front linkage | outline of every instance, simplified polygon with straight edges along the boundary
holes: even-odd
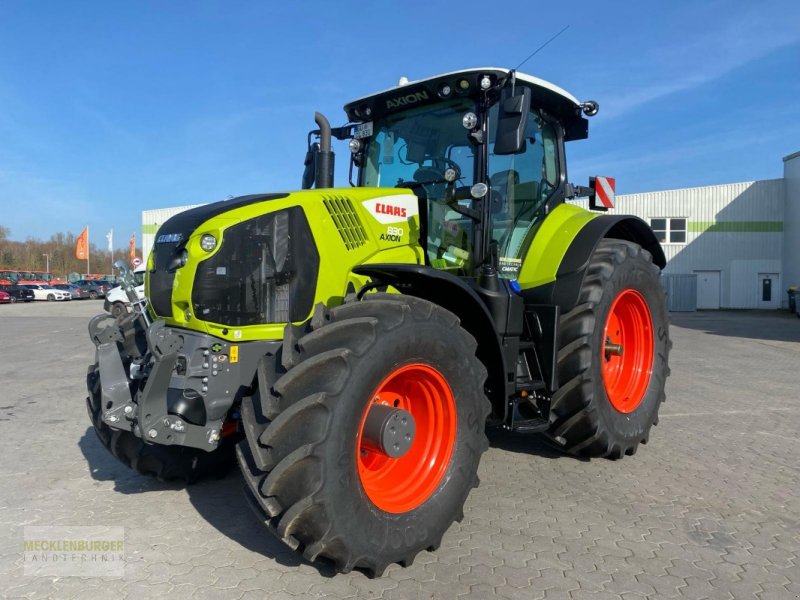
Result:
[[[94,370],[99,379],[99,397],[88,397],[90,415],[97,414],[97,420],[112,430],[131,434],[149,444],[194,448],[210,452],[216,451],[223,437],[236,431],[235,419],[230,419],[233,403],[246,389],[240,382],[252,379],[259,358],[266,354],[275,354],[280,346],[278,341],[250,342],[241,346],[201,333],[168,327],[163,320],[151,321],[146,310],[146,301],[131,298],[134,312],[121,320],[106,314],[96,316],[88,322],[89,335],[96,348],[96,363]],[[96,382],[93,378],[89,383],[91,395]]]

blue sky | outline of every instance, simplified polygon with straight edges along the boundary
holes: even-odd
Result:
[[[344,123],[344,102],[395,84],[401,75],[414,79],[471,66],[514,66],[567,23],[571,28],[521,69],[564,87],[580,99],[596,99],[602,108],[590,124],[590,139],[568,145],[570,180],[583,184],[593,173],[616,176],[620,193],[781,177],[783,156],[800,150],[800,2],[794,1],[550,2],[379,2],[115,2],[3,0],[0,11],[0,224],[10,228],[12,239],[47,238],[56,231],[77,231],[89,223],[92,242],[103,247],[107,230],[114,227],[118,248],[140,227],[140,210],[209,201],[252,192],[289,190],[299,187],[306,137],[318,109],[336,124]],[[345,146],[338,147],[338,183],[345,183],[348,152]]]

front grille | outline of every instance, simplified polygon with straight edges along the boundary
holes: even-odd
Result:
[[[315,294],[319,262],[319,255],[305,215],[299,206],[263,215],[226,228],[219,250],[211,257],[198,265],[192,292],[192,301],[195,314],[202,320],[232,326],[239,326],[304,320],[310,313]]]
[[[359,218],[350,199],[342,196],[323,196],[323,200],[324,204],[335,224],[345,246],[349,250],[353,250],[365,244],[367,237],[364,227]]]

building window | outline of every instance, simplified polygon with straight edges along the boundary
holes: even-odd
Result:
[[[651,227],[660,243],[671,243],[686,244],[687,218],[668,218],[661,217],[650,219]]]

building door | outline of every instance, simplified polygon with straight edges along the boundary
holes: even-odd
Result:
[[[720,285],[721,275],[720,271],[694,271],[697,275],[697,309],[720,309]]]
[[[758,278],[758,287],[757,294],[758,302],[757,304],[759,308],[770,309],[776,309],[780,307],[780,293],[778,281],[778,274],[759,273]]]

